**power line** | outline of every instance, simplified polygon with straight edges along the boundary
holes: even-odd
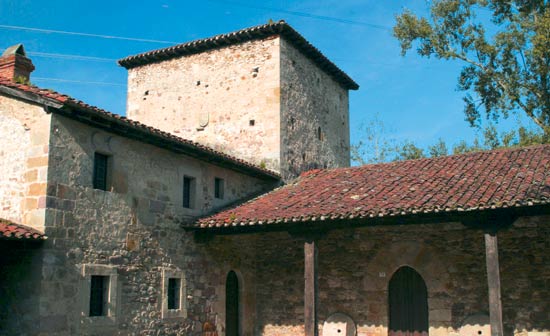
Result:
[[[56,53],[34,52],[27,52],[28,55],[33,56],[51,58],[63,59],[76,60],[88,61],[109,62],[114,62],[117,60],[116,59],[88,56],[77,55],[65,54]]]
[[[28,31],[53,34],[59,34],[79,36],[100,38],[118,40],[122,40],[131,41],[152,43],[163,44],[178,44],[179,42],[159,40],[139,38],[117,36],[111,35],[105,35],[88,33],[76,32],[57,30],[29,27],[22,26],[2,25],[0,23],[0,29],[20,30],[24,31]]]
[[[360,21],[346,19],[328,16],[319,15],[303,12],[286,10],[278,8],[246,4],[240,2],[220,0],[207,0],[211,2],[226,4],[243,7],[264,10],[282,13],[297,16],[316,19],[320,20],[329,21],[346,24],[366,26],[367,27],[384,30],[391,30],[392,27]]]
[[[127,85],[125,84],[116,83],[108,82],[102,82],[88,81],[72,80],[55,78],[39,77],[33,77],[32,80],[35,81],[39,81],[60,82],[70,83],[81,84],[100,85],[111,86],[115,86],[124,87]]]

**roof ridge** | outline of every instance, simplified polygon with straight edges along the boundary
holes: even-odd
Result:
[[[352,169],[360,169],[368,167],[383,166],[400,165],[405,163],[409,163],[423,161],[434,161],[443,160],[451,158],[484,155],[501,152],[509,152],[529,150],[533,150],[542,147],[550,147],[550,144],[535,144],[533,145],[523,146],[503,147],[499,148],[475,151],[465,153],[453,154],[435,157],[426,157],[420,158],[386,162],[370,163],[358,166],[313,169],[302,173],[300,177],[327,171],[345,170]]]

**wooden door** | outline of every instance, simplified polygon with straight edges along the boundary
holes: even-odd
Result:
[[[389,284],[389,336],[413,336],[428,335],[429,322],[428,321],[428,312],[427,289],[424,281],[420,275],[412,268],[405,266],[397,270],[392,277]]]

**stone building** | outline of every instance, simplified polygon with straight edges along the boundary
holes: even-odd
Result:
[[[349,168],[348,91],[359,86],[286,23],[277,22],[125,58],[118,62],[129,70],[127,119],[62,94],[27,84],[34,66],[21,45],[9,48],[0,59],[0,129],[3,135],[0,168],[0,335],[171,335],[214,336],[253,335],[490,335],[549,335],[550,227],[550,145]]]

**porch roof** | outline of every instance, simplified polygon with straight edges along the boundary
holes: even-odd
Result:
[[[523,148],[505,149],[435,158],[405,161],[326,170],[314,170],[304,173],[295,181],[244,204],[198,220],[192,227],[196,229],[213,229],[229,227],[244,227],[279,224],[297,225],[301,223],[357,219],[376,219],[417,215],[452,213],[472,213],[488,210],[532,207],[539,205],[547,205],[550,201],[550,145],[539,145]]]

